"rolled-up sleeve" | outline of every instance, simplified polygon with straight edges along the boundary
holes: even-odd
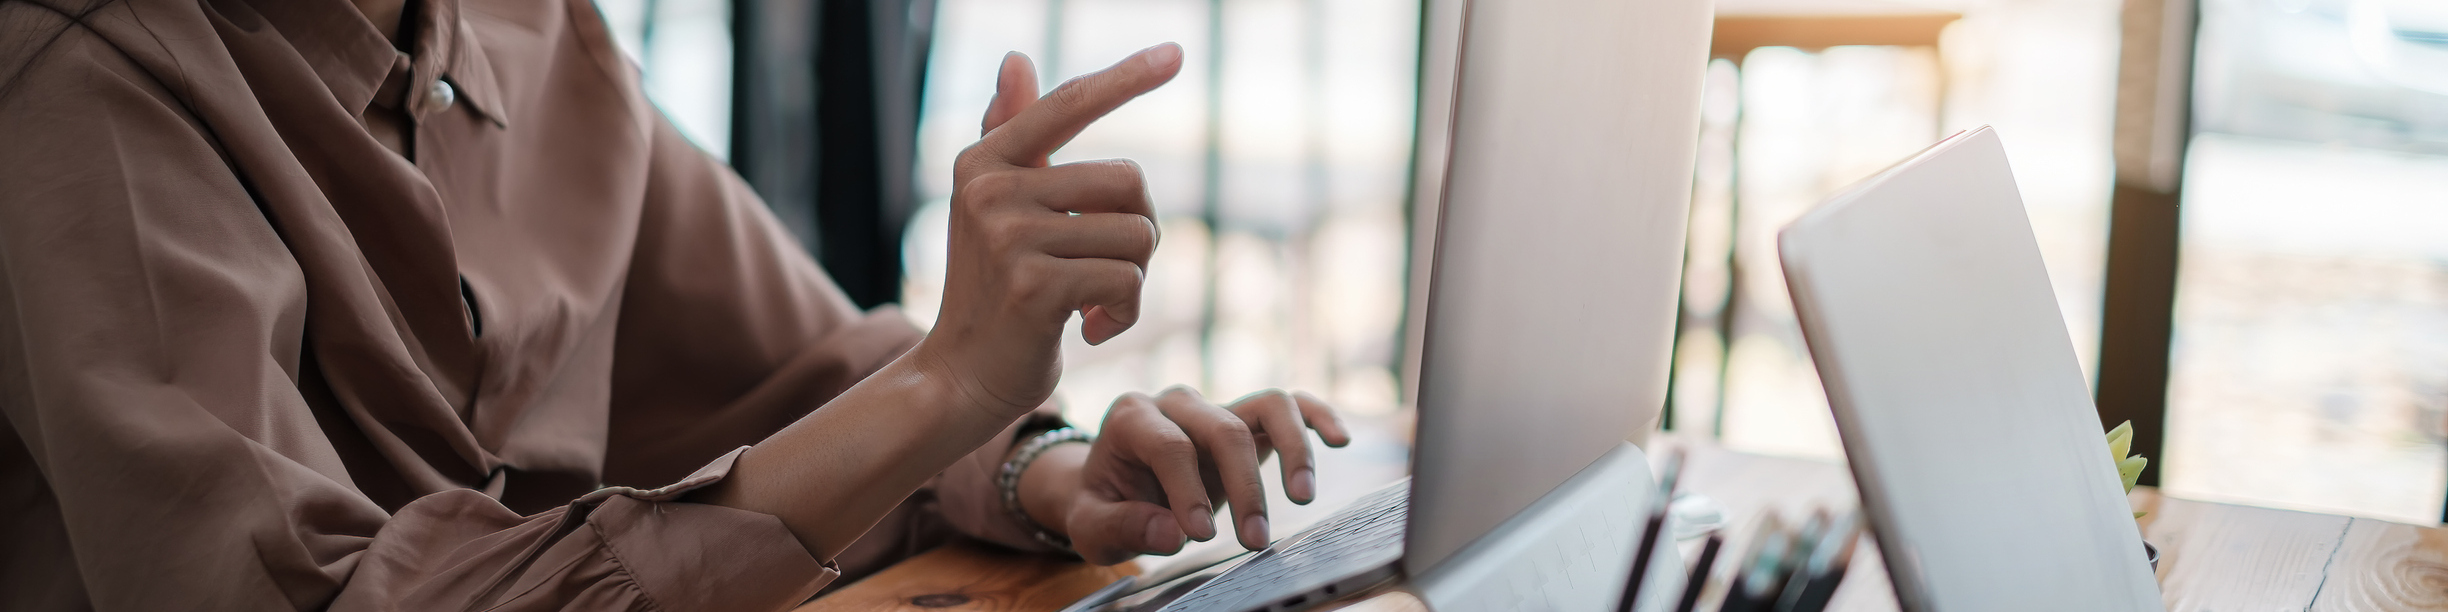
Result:
[[[722,479],[739,453],[734,450],[674,485],[649,490],[615,487],[594,492],[569,505],[528,517],[516,517],[473,489],[426,495],[402,509],[367,551],[357,579],[367,584],[350,590],[334,609],[467,610],[690,610],[771,609],[805,600],[840,575],[836,567],[812,559],[775,516],[672,500]],[[423,543],[440,543],[452,552],[436,556]]]

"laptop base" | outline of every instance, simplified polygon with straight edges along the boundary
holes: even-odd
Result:
[[[1508,610],[1610,611],[1617,609],[1648,514],[1648,502],[1656,487],[1648,462],[1641,449],[1624,442],[1538,501],[1435,567],[1414,577],[1405,588],[1436,610],[1500,611]],[[1683,581],[1681,560],[1671,538],[1661,538],[1636,611],[1670,610]]]
[[[1524,511],[1403,587],[1438,610],[1613,610],[1622,594],[1655,487],[1647,459],[1639,448],[1624,442]],[[1361,592],[1398,578],[1410,488],[1407,480],[1365,496],[1312,527],[1253,556],[1163,607],[1163,612],[1297,612]],[[1671,539],[1661,540],[1652,568],[1672,568],[1653,572],[1637,610],[1667,610],[1682,581],[1681,562]]]

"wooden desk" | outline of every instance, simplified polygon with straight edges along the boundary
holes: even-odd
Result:
[[[2168,498],[2140,488],[2131,496],[2137,509],[2152,513],[2141,521],[2147,539],[2160,548],[2159,580],[2170,612],[2265,610],[2325,612],[2391,612],[2448,611],[2448,530],[2382,521]],[[1051,612],[1137,569],[1133,566],[1102,568],[995,551],[972,545],[957,545],[926,553],[799,608],[799,612],[970,610]],[[1815,507],[1852,507],[1856,498],[1848,471],[1841,465],[1730,452],[1711,444],[1662,435],[1650,445],[1654,452],[1676,447],[1688,449],[1685,486],[1715,498],[1728,509],[1728,551],[1741,551],[1747,525],[1763,512],[1776,511],[1794,517]],[[1865,545],[1830,609],[1846,612],[1882,612],[1898,609],[1874,545]],[[1390,594],[1344,606],[1342,612],[1425,612],[1425,607],[1408,595]]]
[[[1037,555],[1018,554],[978,544],[963,543],[945,546],[901,562],[872,576],[801,606],[796,612],[840,612],[962,610],[1003,611],[1056,611],[1126,575],[1138,574],[1135,564],[1103,567]]]
[[[2312,612],[2448,610],[2448,530],[2377,520],[2160,497],[2152,490],[2137,489],[2132,496],[2137,509],[2152,512],[2142,519],[2148,539],[2163,551],[2158,574],[2170,612],[2257,609],[2307,610]]]

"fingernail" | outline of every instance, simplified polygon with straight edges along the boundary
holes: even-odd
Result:
[[[1296,501],[1304,503],[1314,499],[1315,489],[1315,479],[1313,470],[1309,468],[1302,468],[1295,471],[1287,481],[1288,494]]]
[[[1254,514],[1244,519],[1240,531],[1242,541],[1252,549],[1263,548],[1271,539],[1268,534],[1269,524],[1266,516]]]
[[[1145,544],[1150,550],[1161,550],[1178,544],[1178,538],[1174,537],[1166,523],[1170,522],[1170,517],[1152,517],[1147,526]]]
[[[1180,59],[1181,52],[1179,46],[1172,43],[1163,43],[1151,48],[1142,57],[1147,67],[1155,69],[1164,69]]]
[[[1213,513],[1210,507],[1201,505],[1192,509],[1192,525],[1189,531],[1206,534],[1202,537],[1193,536],[1196,540],[1205,541],[1212,539],[1215,534],[1215,528],[1213,524]]]

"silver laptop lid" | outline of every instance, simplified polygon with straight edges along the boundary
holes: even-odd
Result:
[[[1711,20],[1709,0],[1509,0],[1472,2],[1466,9],[1440,223],[1428,300],[1412,496],[1404,565],[1414,575],[1426,571],[1526,507],[1654,421],[1664,398]]]
[[[1829,199],[1782,231],[1779,242],[1785,276],[1899,598],[1907,610],[2158,611],[2163,606],[2085,382],[2000,140],[1984,127],[1946,141]]]

